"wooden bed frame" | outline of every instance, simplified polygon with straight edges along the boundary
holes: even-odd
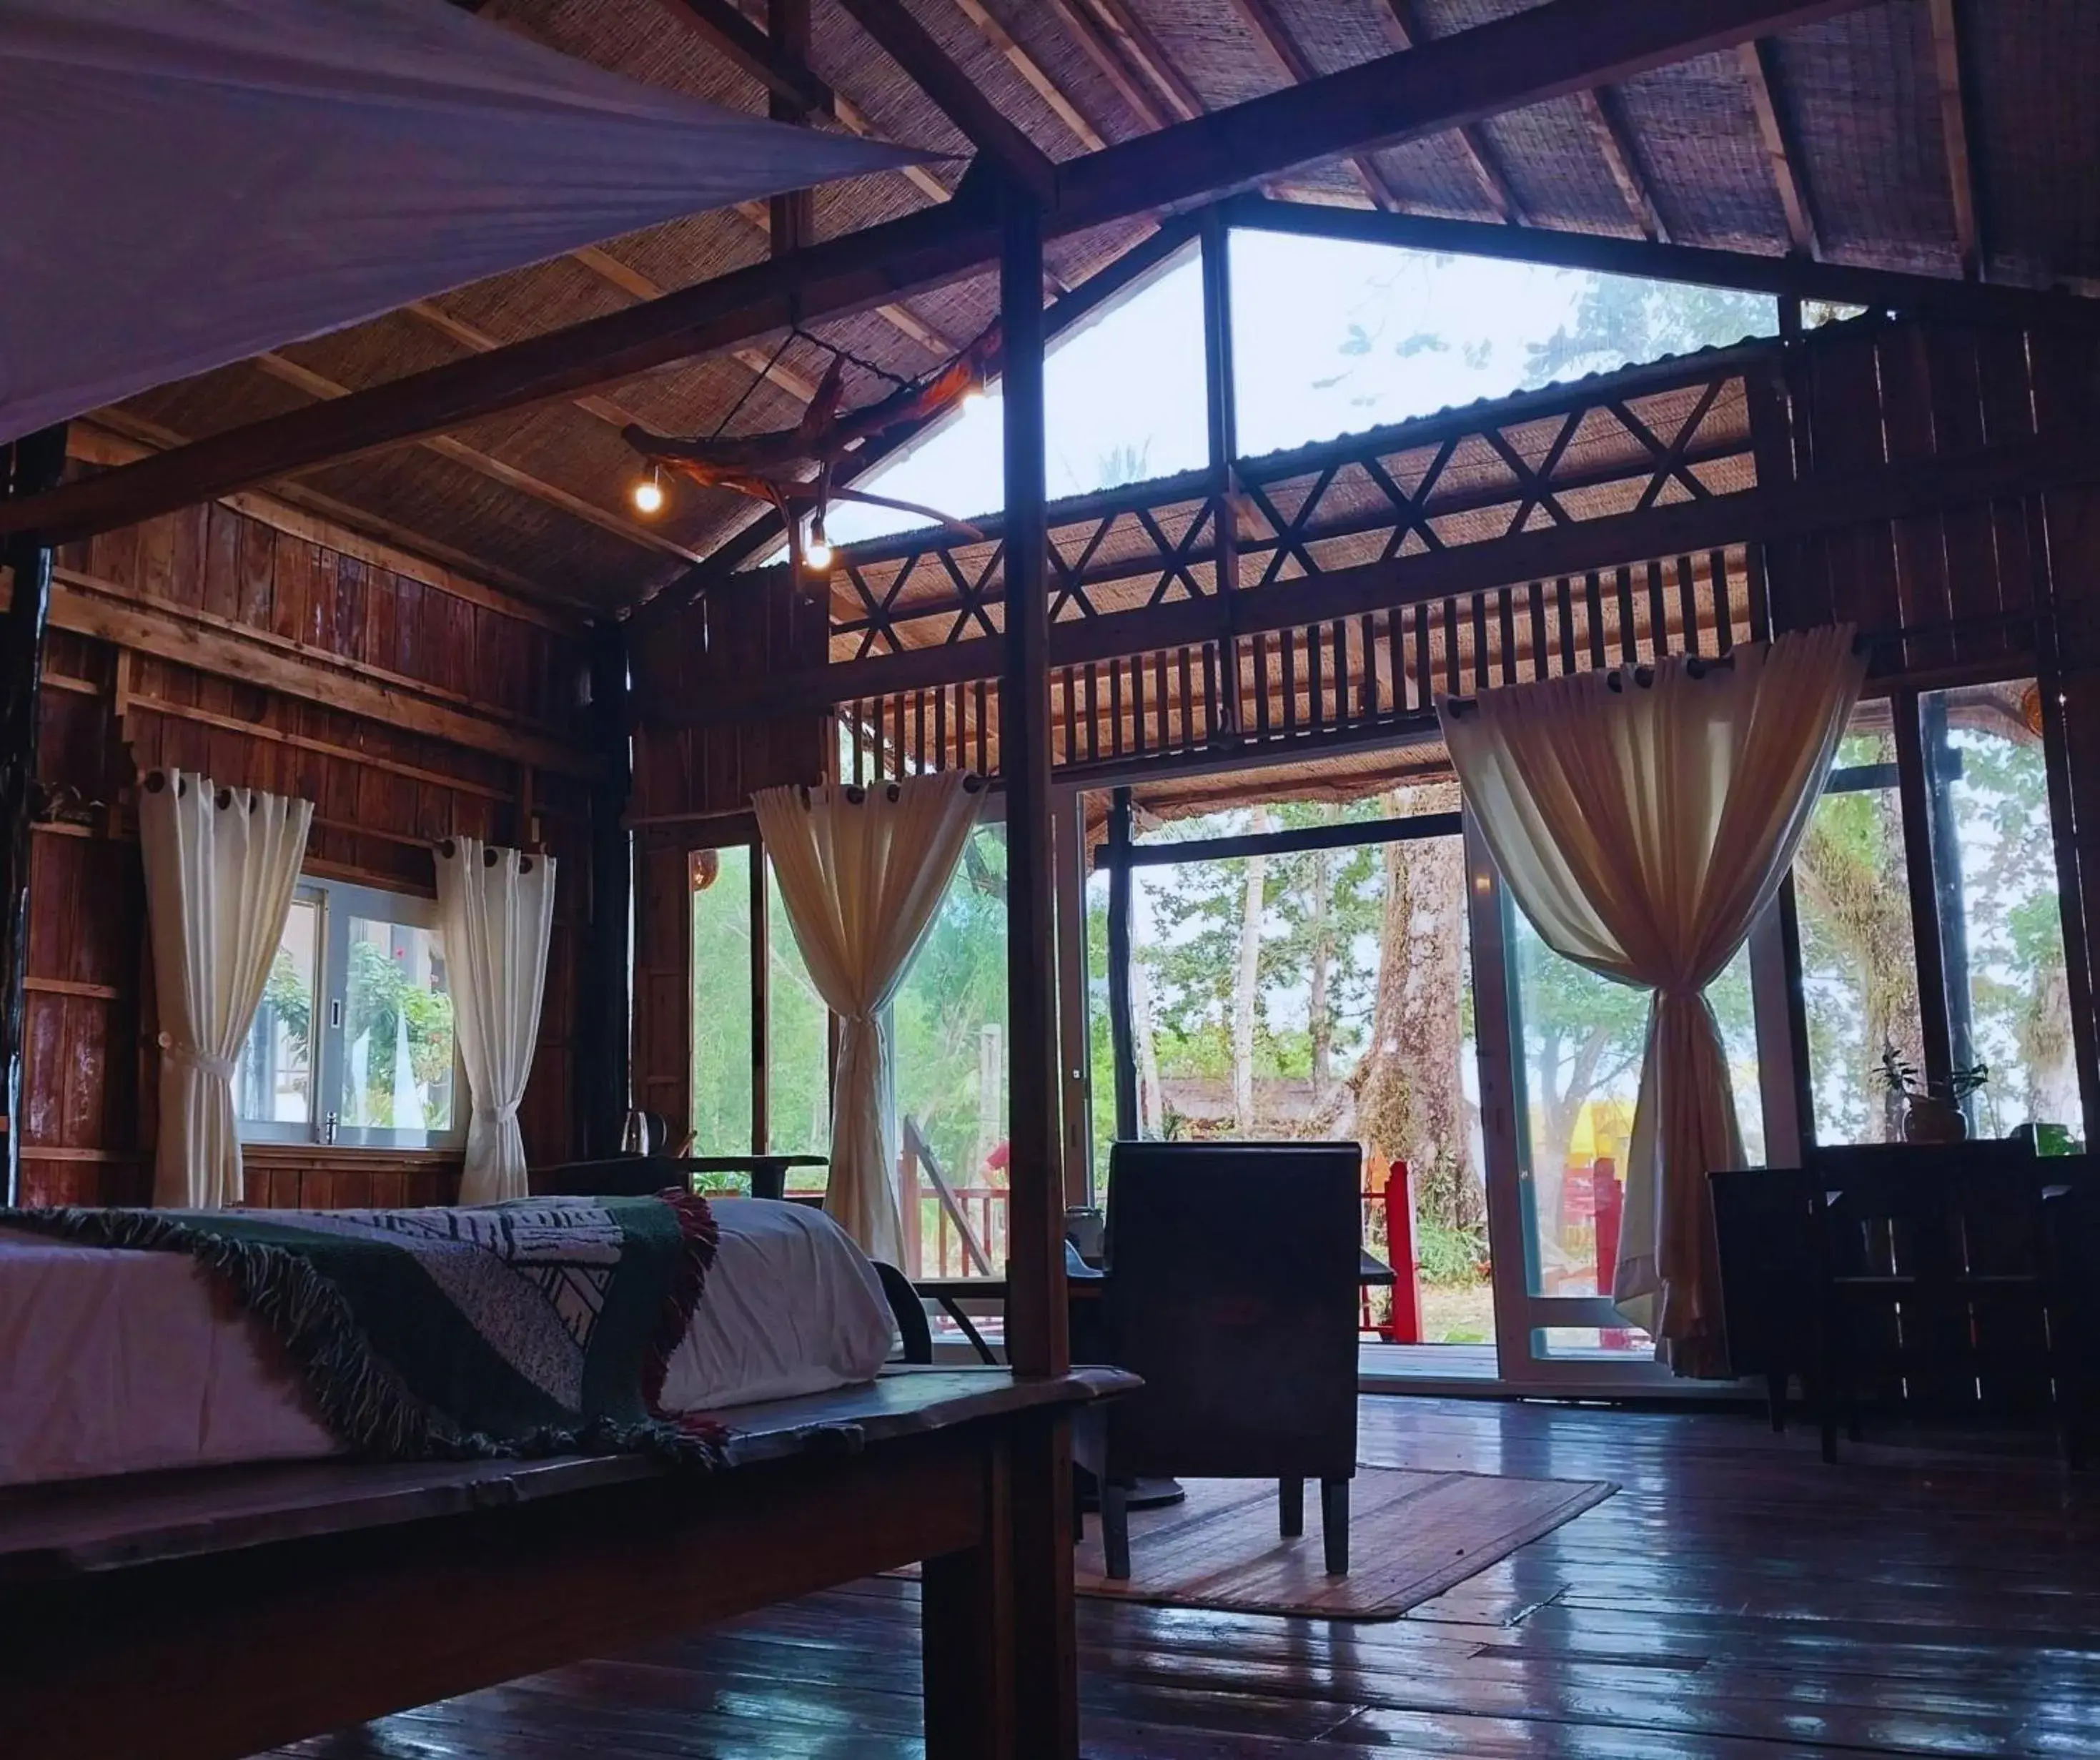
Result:
[[[0,1492],[0,1747],[24,1760],[230,1760],[354,1723],[669,1634],[886,1568],[921,1559],[929,1760],[998,1760],[1052,1751],[1026,1709],[1054,1693],[1065,1641],[1040,1625],[1026,1588],[1070,1563],[1024,1555],[1036,1524],[1012,1520],[1017,1490],[1079,1407],[1136,1385],[1119,1370],[1088,1369],[1039,1377],[967,1369],[892,1370],[869,1386],[735,1410],[726,1471],[698,1479],[638,1456],[423,1465],[316,1463],[215,1469]]]

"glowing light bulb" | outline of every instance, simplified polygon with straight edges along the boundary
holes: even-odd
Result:
[[[633,503],[638,511],[647,515],[652,515],[660,511],[664,505],[665,496],[658,472],[653,470],[649,477],[637,482],[632,491]]]
[[[823,522],[820,518],[813,526],[810,536],[804,550],[805,567],[813,573],[829,571],[833,561],[833,551],[826,535]]]
[[[961,400],[962,408],[968,411],[982,407],[987,400],[986,390],[982,385],[973,384],[964,393]]]

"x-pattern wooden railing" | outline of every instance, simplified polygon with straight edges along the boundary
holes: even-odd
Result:
[[[1053,621],[1101,618],[1233,590],[1260,591],[1409,554],[1429,553],[1714,494],[1715,483],[1745,487],[1752,477],[1745,374],[1767,364],[1771,345],[1751,345],[1501,402],[1489,420],[1474,410],[1456,412],[1238,465],[1229,477],[1207,470],[1065,503],[1053,511],[1050,562]],[[995,636],[1004,593],[1002,544],[995,520],[983,536],[926,532],[855,548],[843,557],[834,585],[834,658],[847,660]]]

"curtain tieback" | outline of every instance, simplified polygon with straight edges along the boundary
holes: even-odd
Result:
[[[514,1101],[505,1105],[490,1106],[477,1105],[473,1109],[474,1117],[487,1123],[500,1124],[515,1121],[519,1113],[519,1103]]]
[[[230,1083],[236,1073],[238,1061],[232,1058],[210,1056],[196,1049],[170,1042],[164,1042],[161,1048],[164,1056],[179,1066],[187,1067]]]

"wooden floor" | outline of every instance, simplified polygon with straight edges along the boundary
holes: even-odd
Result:
[[[1834,1469],[1820,1464],[1811,1433],[1772,1437],[1759,1418],[1379,1397],[1364,1401],[1362,1458],[1396,1466],[1617,1480],[1621,1494],[1396,1624],[1356,1625],[1080,1603],[1085,1752],[1100,1760],[1268,1760],[1307,1753],[1638,1760],[1881,1755],[2100,1756],[2100,1474],[2067,1475],[2043,1451],[1995,1443],[1868,1443]],[[816,1597],[633,1656],[575,1667],[302,1745],[302,1760],[588,1760],[588,1757],[915,1756],[919,1647],[914,1587],[882,1581]]]

